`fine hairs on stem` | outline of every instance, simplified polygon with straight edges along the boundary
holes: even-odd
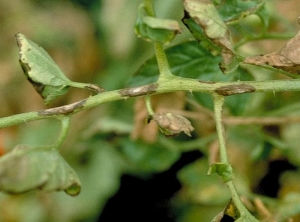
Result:
[[[213,94],[214,108],[216,127],[218,136],[219,146],[220,159],[221,163],[228,165],[229,169],[231,166],[228,159],[227,149],[226,148],[225,133],[224,126],[222,122],[222,113],[224,102],[225,97],[217,94]],[[232,200],[235,206],[240,214],[241,217],[251,218],[253,221],[257,221],[249,212],[241,201],[235,186],[233,180],[228,180],[230,181],[225,182],[231,194]]]

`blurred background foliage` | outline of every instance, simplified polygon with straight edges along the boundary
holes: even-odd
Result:
[[[63,193],[47,193],[35,191],[19,195],[0,194],[0,222],[65,222],[114,221],[119,218],[130,221],[209,221],[229,203],[230,196],[218,175],[207,176],[209,164],[217,159],[217,144],[214,125],[211,99],[205,95],[194,93],[174,93],[153,97],[153,107],[158,112],[174,112],[190,118],[195,128],[192,138],[181,135],[174,139],[168,139],[159,134],[155,124],[143,125],[146,114],[143,99],[138,98],[103,105],[92,110],[82,112],[73,116],[71,131],[61,150],[62,154],[79,175],[82,182],[82,193],[77,197],[70,197]],[[41,99],[24,77],[18,62],[18,50],[13,36],[19,31],[45,48],[71,80],[96,83],[108,90],[143,84],[154,81],[157,69],[152,45],[137,38],[133,30],[137,15],[137,10],[140,0],[0,0],[0,116],[6,116],[45,108]],[[227,129],[229,155],[235,170],[235,182],[247,207],[260,219],[266,221],[286,221],[292,217],[296,222],[300,217],[300,179],[299,168],[300,164],[299,109],[298,92],[284,92],[234,96],[227,99],[224,119]],[[268,24],[262,24],[256,16],[250,16],[231,26],[234,42],[242,44],[236,49],[244,56],[272,52],[280,49],[286,40],[296,34],[298,28],[297,19],[299,15],[297,0],[267,1]],[[208,81],[262,80],[287,78],[281,75],[251,66],[244,66],[225,77],[218,68],[218,60],[194,42],[186,42],[181,45],[175,45],[191,37],[182,24],[183,33],[175,38],[167,50],[173,74]],[[0,130],[0,155],[10,151],[17,144],[44,145],[53,142],[60,125],[52,121],[38,121]],[[155,7],[159,17],[180,20],[183,16],[183,9],[181,0],[155,1]],[[76,89],[69,92],[49,107],[67,104],[89,96],[89,92]],[[246,119],[246,117],[260,117],[260,119]],[[222,13],[227,16],[225,8]]]

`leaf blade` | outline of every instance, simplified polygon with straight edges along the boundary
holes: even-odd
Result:
[[[11,152],[7,154],[0,159],[0,190],[10,193],[23,193],[31,190],[38,189],[46,191],[59,191],[63,190],[68,194],[74,196],[79,194],[81,183],[75,172],[61,156],[58,151],[54,149],[36,148],[31,148],[23,145],[19,145]]]

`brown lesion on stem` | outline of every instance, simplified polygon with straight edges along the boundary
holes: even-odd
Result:
[[[228,96],[238,94],[247,93],[251,93],[256,91],[255,87],[245,84],[235,84],[233,85],[223,86],[216,89],[215,90],[216,93],[223,96]]]
[[[90,85],[86,85],[85,88],[89,90],[91,90],[97,93],[100,93],[105,91],[105,89],[95,84],[88,84]]]
[[[74,103],[62,106],[49,109],[38,111],[38,115],[43,116],[61,115],[68,115],[73,113],[77,110],[82,108],[86,102],[86,99],[79,101]]]
[[[136,87],[124,89],[119,90],[118,93],[123,97],[135,97],[145,95],[152,94],[157,92],[158,83],[153,83],[144,86]]]

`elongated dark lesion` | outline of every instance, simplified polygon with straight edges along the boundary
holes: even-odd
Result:
[[[97,93],[100,93],[105,91],[105,89],[95,84],[88,84],[90,85],[86,85],[85,88],[89,90],[91,90]]]
[[[135,97],[145,95],[156,93],[157,87],[158,87],[158,83],[153,83],[144,86],[136,87],[126,89],[122,89],[118,91],[121,96],[124,97]]]
[[[77,110],[82,108],[86,102],[86,99],[79,101],[74,103],[62,106],[49,109],[38,111],[38,114],[42,116],[46,116],[61,115],[68,115],[73,113]]]
[[[220,95],[227,96],[238,94],[249,93],[255,92],[256,91],[255,87],[245,84],[235,84],[233,85],[223,86],[216,89],[216,90],[214,91]]]

